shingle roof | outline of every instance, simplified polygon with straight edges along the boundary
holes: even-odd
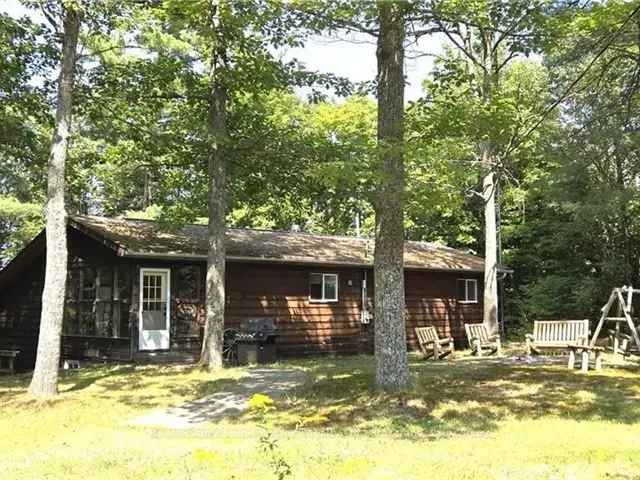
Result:
[[[340,265],[369,266],[373,264],[373,240],[353,237],[321,235],[289,232],[230,228],[226,234],[227,260],[266,261],[288,263],[306,263]],[[130,257],[169,258],[192,258],[205,259],[207,252],[207,226],[188,224],[174,232],[154,221],[86,216],[73,216],[69,218],[70,225],[106,243],[118,251],[119,255]],[[469,271],[483,272],[484,268],[483,258],[458,250],[427,242],[406,241],[405,246],[405,267],[419,269]]]

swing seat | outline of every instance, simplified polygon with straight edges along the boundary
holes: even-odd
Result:
[[[611,345],[614,353],[619,353],[626,357],[633,355],[640,356],[640,350],[635,346],[633,336],[614,330],[609,330],[609,336]],[[635,329],[640,335],[640,328]]]
[[[591,347],[595,347],[600,334],[606,322],[614,322],[616,326],[615,330],[609,330],[609,338],[613,348],[614,353],[620,353],[627,355],[640,353],[640,330],[636,326],[637,318],[633,318],[633,297],[634,293],[640,293],[640,289],[635,289],[630,286],[624,286],[621,288],[614,288],[607,302],[601,309],[602,314],[590,343]],[[616,305],[616,312],[615,316],[610,316],[610,312],[615,303]],[[627,328],[630,335],[620,332],[623,325]]]

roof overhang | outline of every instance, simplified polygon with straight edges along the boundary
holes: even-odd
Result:
[[[68,225],[75,229],[94,240],[102,244],[115,251],[118,256],[123,256],[126,250],[124,246],[110,240],[98,234],[90,229],[86,227],[81,223],[76,221],[72,218],[68,216]]]
[[[314,265],[347,268],[373,268],[373,263],[347,262],[325,262],[314,259],[290,258],[273,258],[261,257],[239,256],[230,255],[226,257],[226,262],[239,263],[285,264],[290,265]],[[145,252],[130,252],[125,250],[119,255],[126,258],[172,261],[198,261],[207,262],[207,256],[200,254],[184,254]],[[458,268],[452,267],[442,268],[424,267],[413,265],[405,266],[405,270],[444,272],[473,273],[483,273],[484,270],[478,269]]]

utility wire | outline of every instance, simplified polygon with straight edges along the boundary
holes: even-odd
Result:
[[[572,82],[565,90],[559,98],[543,112],[538,120],[533,126],[528,129],[518,142],[516,142],[506,151],[504,156],[506,157],[512,152],[519,148],[529,135],[539,128],[549,114],[561,103],[565,100],[576,86],[585,76],[602,55],[606,52],[613,42],[623,31],[627,25],[640,10],[640,3],[624,21],[613,34],[611,34],[608,41],[596,54],[585,68]]]

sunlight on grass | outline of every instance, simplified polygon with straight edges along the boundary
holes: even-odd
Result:
[[[413,386],[403,394],[381,395],[372,390],[373,362],[370,356],[283,361],[275,366],[307,371],[308,383],[283,398],[273,399],[259,394],[252,400],[255,405],[243,416],[189,430],[133,427],[127,423],[138,415],[222,391],[232,390],[248,369],[228,369],[215,375],[194,367],[109,365],[90,367],[63,373],[59,400],[37,404],[26,395],[29,376],[0,377],[0,430],[11,433],[0,436],[0,478],[32,479],[41,478],[97,479],[126,478],[193,479],[274,478],[273,462],[259,447],[267,431],[275,440],[274,455],[291,467],[292,478],[335,479],[440,478],[523,478],[564,479],[631,478],[640,468],[637,444],[640,433],[640,371],[636,365],[606,369],[586,375],[568,371],[564,365],[501,364],[467,359],[434,363],[411,359]]]

